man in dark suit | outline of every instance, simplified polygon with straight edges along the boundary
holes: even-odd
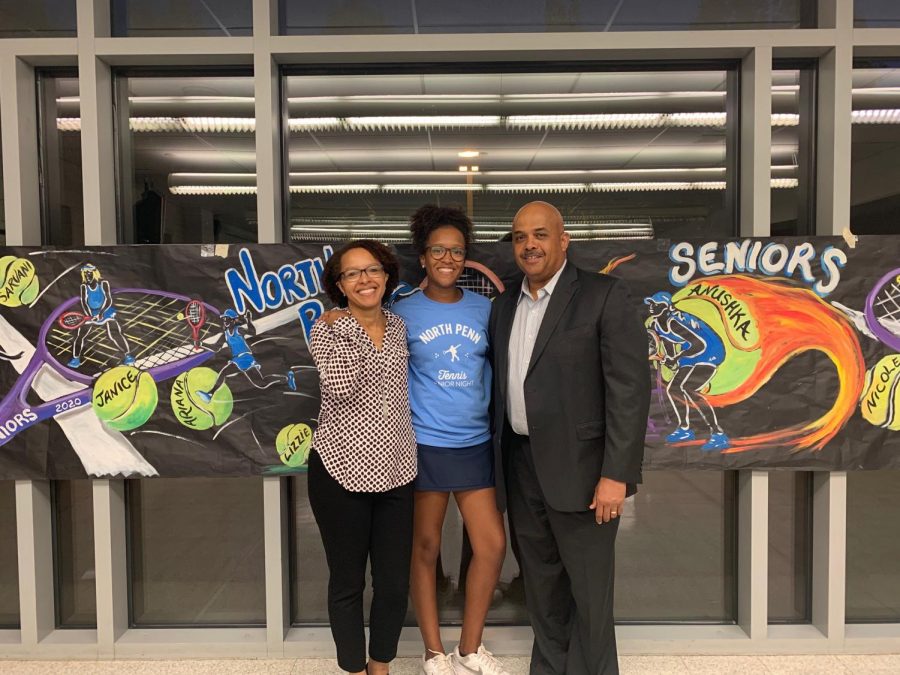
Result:
[[[524,205],[513,220],[512,239],[516,262],[525,275],[522,285],[512,286],[494,300],[490,324],[494,363],[494,419],[498,506],[508,509],[511,531],[522,571],[528,609],[535,636],[531,664],[531,674],[581,675],[618,672],[613,613],[614,544],[624,501],[640,481],[650,390],[646,332],[633,307],[623,281],[577,268],[565,260],[569,241],[559,210],[542,201]]]

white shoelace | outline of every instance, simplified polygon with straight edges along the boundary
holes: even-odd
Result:
[[[430,659],[427,659],[426,662],[434,664],[436,667],[436,671],[438,675],[456,675],[449,656],[442,653],[431,650],[427,650],[436,655]]]
[[[504,669],[500,661],[481,645],[476,653],[476,657],[481,667],[482,672],[486,675],[509,675]]]

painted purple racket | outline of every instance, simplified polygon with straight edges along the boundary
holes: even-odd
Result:
[[[895,269],[880,278],[867,296],[864,311],[866,323],[876,338],[892,349],[900,351],[900,269]]]
[[[90,404],[93,380],[107,370],[121,364],[123,355],[102,326],[94,326],[86,337],[79,368],[75,370],[66,365],[71,358],[75,331],[59,324],[59,318],[80,308],[80,298],[75,297],[59,305],[42,325],[34,354],[12,388],[0,402],[0,446],[31,426],[65,412]],[[213,356],[211,350],[196,351],[192,328],[184,320],[183,311],[190,298],[169,292],[141,289],[113,289],[117,320],[127,341],[136,367],[148,372],[158,382],[171,378],[200,364]],[[67,380],[84,386],[80,389],[32,406],[27,400],[34,381],[45,365]],[[216,325],[207,324],[197,331],[200,345]],[[205,303],[205,312],[218,318],[219,310]]]

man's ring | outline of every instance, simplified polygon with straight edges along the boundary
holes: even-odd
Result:
[[[617,512],[618,511],[611,511],[611,515],[614,516],[618,515]]]

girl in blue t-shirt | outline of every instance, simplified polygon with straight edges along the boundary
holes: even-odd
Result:
[[[481,644],[484,622],[499,576],[506,548],[504,525],[495,501],[493,453],[488,409],[491,389],[491,369],[488,357],[488,326],[491,304],[487,297],[456,287],[465,266],[467,245],[471,243],[473,227],[467,215],[459,209],[425,205],[411,217],[410,225],[413,245],[427,276],[422,289],[399,301],[391,308],[406,323],[409,352],[409,385],[411,409],[418,448],[418,475],[415,485],[414,535],[411,568],[411,595],[425,646],[422,669],[428,675],[457,672],[505,673],[501,665]],[[442,527],[451,491],[455,496],[474,552],[466,578],[466,599],[460,642],[451,654],[444,652],[437,612],[436,565],[441,546]]]

